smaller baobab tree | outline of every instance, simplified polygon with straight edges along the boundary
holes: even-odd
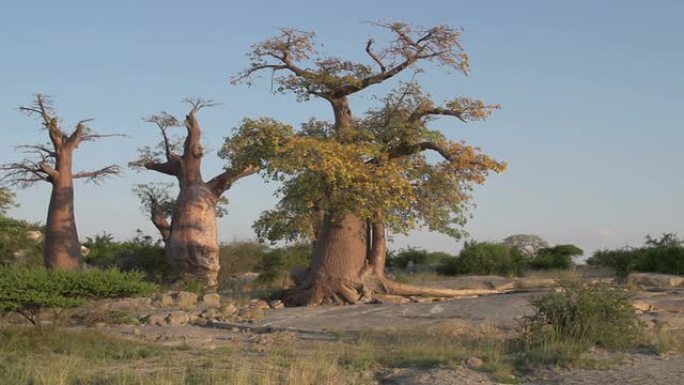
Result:
[[[201,164],[205,154],[201,139],[202,131],[196,114],[203,109],[217,104],[204,99],[185,99],[191,108],[182,123],[171,115],[165,112],[146,118],[145,121],[153,124],[159,129],[162,139],[156,150],[149,147],[142,148],[138,159],[129,165],[134,168],[151,170],[174,177],[178,180],[179,193],[173,204],[170,226],[166,227],[159,214],[164,214],[163,210],[156,213],[157,221],[161,226],[160,231],[165,232],[166,256],[171,267],[173,280],[196,279],[203,281],[208,289],[216,289],[219,269],[219,252],[216,216],[220,211],[221,196],[238,180],[258,172],[261,167],[261,153],[270,146],[261,144],[265,141],[278,139],[274,137],[266,137],[249,130],[240,130],[232,137],[226,138],[226,142],[234,144],[221,150],[221,156],[229,161],[222,172],[205,182],[202,175]],[[182,141],[176,141],[168,134],[171,128],[184,126],[186,130],[185,137]],[[247,119],[243,125],[249,125]]]
[[[94,132],[85,125],[90,119],[79,121],[72,132],[65,131],[52,106],[51,99],[38,93],[33,104],[18,108],[29,116],[38,116],[51,141],[44,145],[21,145],[16,148],[31,156],[18,162],[5,164],[0,167],[3,174],[2,180],[5,184],[25,188],[39,182],[49,182],[52,186],[47,216],[44,253],[44,265],[49,268],[74,270],[81,266],[82,258],[74,214],[74,179],[81,179],[98,184],[102,179],[120,173],[120,168],[116,165],[110,165],[94,171],[73,171],[73,154],[82,142],[91,141],[115,135],[101,135]]]
[[[171,220],[175,206],[175,200],[172,196],[171,190],[173,186],[171,183],[155,182],[157,183],[138,184],[133,187],[133,191],[137,196],[141,203],[141,209],[144,214],[148,215],[151,221],[160,234],[162,240],[165,244],[170,234]],[[228,203],[227,197],[221,196],[217,205],[216,217],[220,218],[227,214],[226,206]]]

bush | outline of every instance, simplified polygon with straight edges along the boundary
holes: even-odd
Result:
[[[289,277],[291,269],[297,266],[309,267],[311,261],[312,247],[308,244],[296,244],[289,246],[283,247],[271,250],[264,254],[258,267],[259,274],[257,282],[273,286],[289,286],[291,282]]]
[[[82,272],[70,271],[49,271],[41,267],[0,266],[0,312],[17,312],[36,325],[39,312],[44,309],[55,308],[67,308],[77,306],[88,299],[117,298],[135,296],[146,294],[155,290],[155,285],[144,281],[143,273],[135,272],[123,272],[116,269],[109,269],[105,270],[93,269]]]
[[[572,257],[583,255],[583,250],[571,244],[565,244],[552,247],[539,249],[534,257],[529,262],[529,268],[540,270],[551,269],[567,269],[574,265],[573,264]]]
[[[170,271],[170,267],[165,256],[165,251],[161,242],[143,234],[139,229],[134,239],[122,242],[116,242],[111,234],[103,233],[92,238],[88,237],[83,245],[90,250],[84,261],[93,266],[101,268],[109,268],[114,267],[124,271],[139,271],[144,273],[146,279],[154,282],[161,283],[166,279]]]
[[[620,288],[608,286],[582,286],[577,284],[571,285],[566,284],[563,292],[556,292],[533,298],[531,302],[533,314],[524,318],[522,324],[522,340],[526,357],[529,362],[536,364],[566,364],[576,362],[585,351],[594,346],[616,350],[623,350],[632,346],[636,343],[641,333],[641,326],[632,304],[633,295]]]
[[[268,247],[256,241],[234,241],[230,243],[220,245],[220,262],[221,270],[219,279],[233,276],[237,274],[256,271],[264,255],[268,251]]]
[[[527,258],[518,248],[504,244],[483,242],[481,243],[467,243],[456,258],[448,259],[444,260],[437,270],[440,274],[451,275],[469,274],[484,275],[520,275],[524,269],[527,263]]]
[[[14,219],[0,214],[0,265],[19,263],[25,265],[42,265],[42,256],[43,244],[41,240],[33,240],[28,238],[28,232],[33,231],[43,231],[40,226],[21,220]]]
[[[446,259],[455,257],[454,256],[444,252],[429,252],[423,249],[414,248],[402,249],[396,253],[392,253],[389,255],[388,262],[389,266],[405,269],[410,261],[416,264],[433,265],[442,263]]]
[[[684,275],[684,246],[681,241],[673,234],[664,234],[659,238],[654,238],[647,236],[644,246],[637,248],[626,248],[615,250],[603,250],[595,252],[593,256],[587,260],[587,264],[591,265],[608,267],[614,269],[617,275],[623,277],[634,271]]]

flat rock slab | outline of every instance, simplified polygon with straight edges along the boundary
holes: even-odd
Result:
[[[327,306],[308,308],[289,308],[267,311],[264,318],[257,323],[262,326],[271,326],[277,328],[298,328],[325,331],[399,330],[416,328],[440,324],[452,320],[458,320],[479,325],[487,323],[505,330],[515,328],[517,324],[516,319],[530,313],[529,300],[533,293],[508,293],[472,298],[459,298],[441,302],[398,304],[378,304],[343,306]]]

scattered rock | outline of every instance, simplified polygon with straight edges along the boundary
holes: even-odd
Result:
[[[220,315],[220,311],[218,309],[214,308],[210,308],[201,312],[199,316],[203,318],[209,319],[216,318]]]
[[[215,293],[207,293],[209,294],[204,294],[202,297],[202,303],[207,306],[209,307],[218,308],[221,306],[221,297],[219,294]]]
[[[170,295],[173,299],[175,305],[182,309],[189,309],[193,308],[197,304],[198,300],[197,294],[189,292],[182,291],[176,292]]]
[[[174,326],[178,326],[189,322],[192,318],[190,314],[184,311],[174,311],[167,314],[165,320],[168,325]]]
[[[648,312],[652,310],[653,308],[654,307],[650,304],[645,302],[638,301],[633,303],[634,308],[638,311],[643,312]]]
[[[141,321],[142,322],[149,325],[159,326],[163,326],[166,322],[167,313],[156,313],[158,314],[153,314],[143,318]]]
[[[27,231],[26,233],[26,237],[28,240],[35,241],[39,241],[43,239],[43,235],[42,232],[33,230],[31,231]]]
[[[170,307],[174,305],[174,300],[171,294],[167,293],[158,293],[153,296],[153,303],[155,306],[162,307]]]
[[[270,307],[268,302],[262,299],[255,299],[250,301],[249,307],[253,307],[254,308],[264,310],[272,308]]]
[[[285,307],[283,302],[280,300],[275,300],[268,302],[268,304],[271,309],[278,309],[283,308]]]
[[[469,357],[465,360],[465,365],[469,368],[474,370],[478,370],[482,368],[484,364],[483,360],[477,357],[473,356]]]
[[[630,273],[627,278],[627,284],[633,286],[644,287],[674,288],[684,286],[684,276],[650,273]]]
[[[229,304],[222,309],[223,314],[227,316],[231,316],[237,313],[240,310],[233,304]]]

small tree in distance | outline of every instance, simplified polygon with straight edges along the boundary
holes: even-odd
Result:
[[[94,171],[73,171],[73,154],[82,142],[92,141],[114,135],[103,135],[92,132],[85,124],[92,119],[80,120],[72,131],[68,132],[64,130],[59,119],[56,115],[50,99],[44,95],[37,94],[33,104],[18,108],[29,116],[38,116],[51,142],[44,145],[21,145],[16,147],[31,156],[16,163],[10,163],[0,166],[0,170],[3,174],[1,181],[5,184],[25,188],[33,185],[38,182],[46,182],[51,184],[52,188],[47,215],[44,254],[44,262],[46,267],[50,268],[72,270],[81,268],[82,258],[74,214],[74,179],[81,179],[97,183],[105,178],[120,173],[120,168],[116,165],[110,165]]]

